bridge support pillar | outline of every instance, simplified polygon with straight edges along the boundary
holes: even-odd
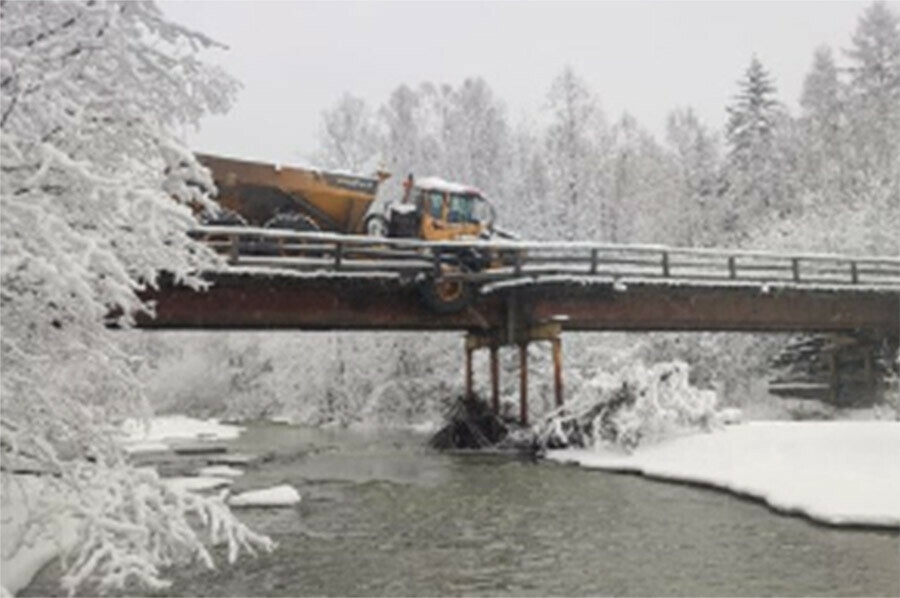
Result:
[[[491,385],[491,401],[493,412],[495,415],[499,414],[500,409],[499,400],[499,348],[497,344],[491,344],[490,349],[490,363]]]
[[[547,341],[551,343],[553,370],[555,403],[557,407],[564,403],[562,359],[561,326],[556,323],[545,323],[532,326],[511,335],[506,330],[474,331],[467,334],[465,340],[465,397],[470,398],[474,397],[473,382],[473,352],[486,347],[490,352],[491,404],[494,413],[500,412],[499,382],[499,347],[506,345],[517,345],[519,350],[519,372],[520,424],[527,427],[529,421],[528,406],[528,344],[535,341]],[[512,337],[515,342],[507,342]]]
[[[473,353],[474,349],[469,346],[468,342],[465,351],[465,399],[470,400],[474,397],[473,384]]]
[[[520,423],[523,427],[528,426],[528,341],[519,343],[520,391]]]
[[[561,339],[557,337],[551,340],[554,375],[554,385],[555,403],[556,407],[562,406],[564,401],[563,392],[562,359]]]

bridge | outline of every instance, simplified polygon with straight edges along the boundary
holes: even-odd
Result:
[[[472,352],[483,347],[491,350],[492,396],[497,406],[497,348],[502,345],[519,344],[522,367],[522,419],[527,421],[527,343],[537,340],[549,341],[553,349],[557,402],[562,403],[561,331],[650,331],[837,332],[896,338],[900,329],[900,258],[726,250],[584,243],[527,243],[511,241],[457,241],[434,243],[410,240],[218,226],[199,228],[194,234],[227,258],[227,265],[203,276],[213,284],[202,293],[167,282],[144,296],[156,304],[156,318],[141,318],[140,327],[158,329],[241,329],[465,331],[467,393],[472,391]]]

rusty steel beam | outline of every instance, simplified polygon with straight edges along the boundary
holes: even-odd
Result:
[[[523,342],[519,344],[519,348],[520,392],[520,423],[523,427],[528,426],[529,419],[528,414],[528,342]]]
[[[562,345],[561,339],[556,338],[551,341],[554,378],[554,389],[555,403],[557,408],[562,406],[564,402],[563,388]]]
[[[499,374],[499,357],[498,353],[499,349],[497,345],[491,345],[489,349],[490,353],[490,368],[491,390],[491,400],[492,410],[495,415],[498,415],[500,411]]]
[[[562,316],[565,330],[672,330],[789,332],[808,331],[866,331],[894,335],[900,331],[900,293],[856,289],[824,290],[790,288],[726,287],[697,286],[629,285],[625,291],[617,291],[612,286],[560,284],[550,288],[537,289],[529,295],[527,312],[531,318],[540,321]]]
[[[500,306],[498,301],[484,301],[459,313],[437,316],[422,301],[414,285],[394,279],[372,278],[304,278],[285,276],[228,273],[208,277],[213,284],[208,290],[200,292],[166,283],[157,291],[149,291],[142,296],[156,303],[156,319],[142,318],[138,324],[145,328],[192,329],[296,329],[321,330],[487,330],[498,317]]]
[[[471,401],[474,397],[473,364],[473,350],[467,346],[465,349],[465,398]]]
[[[900,293],[851,288],[838,290],[774,289],[765,292],[758,287],[726,287],[679,285],[631,284],[619,291],[610,284],[578,284],[563,282],[527,286],[478,296],[471,306],[456,314],[436,315],[423,302],[414,284],[394,279],[305,277],[228,273],[214,276],[212,287],[201,293],[169,283],[143,295],[156,303],[157,317],[139,319],[140,327],[163,329],[244,329],[505,331],[511,321],[520,326],[559,321],[565,331],[602,331],[679,330],[784,332],[807,331],[865,331],[896,336],[900,327]]]

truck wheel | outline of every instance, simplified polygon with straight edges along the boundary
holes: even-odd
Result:
[[[248,226],[248,223],[246,219],[238,213],[229,209],[223,209],[215,215],[212,215],[202,219],[202,223],[205,225],[216,226]]]
[[[307,216],[299,213],[282,213],[274,216],[264,224],[266,229],[279,229],[297,232],[318,232],[321,230],[317,223]],[[258,242],[255,250],[258,255],[283,255],[282,248],[277,240],[271,239],[266,239]]]
[[[201,218],[201,224],[205,226],[214,226],[247,227],[249,225],[246,219],[238,213],[229,209],[222,209],[216,213],[207,215]],[[255,238],[243,236],[237,242],[237,250],[238,254],[253,254],[255,247],[258,242]],[[214,234],[205,234],[198,238],[205,242],[209,242],[230,243],[231,241],[228,235]],[[216,251],[223,253],[229,253],[232,249],[220,246]]]
[[[439,281],[430,277],[419,286],[419,291],[424,303],[434,312],[440,314],[456,313],[464,309],[471,303],[473,294],[471,284],[467,281],[462,280],[446,281]]]
[[[372,214],[365,219],[364,224],[365,234],[369,236],[380,237],[384,238],[389,236],[389,224],[386,218],[379,214]]]

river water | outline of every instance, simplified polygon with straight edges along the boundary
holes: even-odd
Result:
[[[715,491],[497,455],[438,454],[423,447],[425,438],[407,433],[327,431],[268,425],[252,427],[235,444],[234,450],[271,453],[275,457],[238,478],[237,489],[287,483],[299,488],[304,500],[296,509],[242,509],[240,517],[278,542],[278,550],[209,572],[198,568],[173,571],[174,585],[158,596],[415,596],[434,595],[801,596],[816,595],[861,596],[900,595],[900,535],[892,533],[826,528],[799,518],[778,515],[759,504]],[[46,574],[28,590],[34,596],[49,588]]]

